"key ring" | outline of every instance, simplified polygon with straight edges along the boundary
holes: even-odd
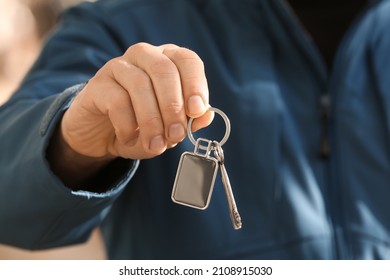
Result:
[[[221,110],[217,108],[211,107],[209,107],[208,111],[213,111],[218,114],[222,117],[225,123],[226,127],[225,135],[224,135],[223,139],[219,142],[221,146],[225,144],[229,137],[231,130],[230,122],[226,114]],[[189,138],[192,143],[196,146],[197,141],[194,138],[191,129],[194,118],[190,118],[188,122],[187,129],[187,133]],[[200,148],[208,148],[206,147],[200,146]]]

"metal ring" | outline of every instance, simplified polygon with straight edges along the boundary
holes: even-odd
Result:
[[[211,107],[209,107],[208,111],[213,111],[218,114],[222,117],[225,123],[226,127],[225,135],[224,135],[223,139],[219,142],[221,146],[225,144],[229,137],[231,130],[230,122],[228,118],[224,112],[217,108]],[[187,129],[187,133],[190,140],[194,145],[196,145],[196,141],[193,136],[191,129],[192,127],[192,123],[194,119],[195,118],[190,118],[188,122]]]

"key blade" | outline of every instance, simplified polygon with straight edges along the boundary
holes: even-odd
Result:
[[[241,229],[242,227],[242,223],[240,215],[237,209],[232,209],[230,213],[232,222],[233,224],[234,229],[237,230]]]
[[[238,211],[234,197],[232,189],[228,175],[224,164],[220,162],[220,166],[222,178],[222,183],[223,183],[229,207],[230,216],[232,221],[233,227],[236,231],[242,228],[242,222],[241,217]]]

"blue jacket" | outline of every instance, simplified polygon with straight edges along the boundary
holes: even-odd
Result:
[[[40,57],[13,98],[0,109],[0,242],[32,249],[45,248],[83,242],[93,228],[101,222],[111,259],[357,259],[390,258],[390,0],[376,1],[357,19],[343,40],[331,71],[327,71],[319,52],[284,2],[280,0],[106,0],[94,4],[86,3],[67,12],[57,30],[49,39]],[[171,193],[180,155],[185,151],[193,151],[194,147],[188,139],[173,149],[151,160],[130,161],[127,173],[105,193],[70,190],[52,173],[45,158],[46,147],[64,111],[85,82],[108,60],[121,54],[131,45],[141,41],[156,45],[172,43],[195,50],[204,61],[210,90],[210,103],[229,115],[233,132],[224,147],[225,161],[243,223],[243,228],[236,232],[232,227],[221,180],[217,179],[209,209],[202,211],[182,206],[171,202]],[[215,118],[212,129],[204,129],[198,134],[212,140],[220,140],[226,127]],[[321,159],[319,152],[324,139],[329,141],[330,153],[329,159]],[[328,119],[320,118],[328,112]]]

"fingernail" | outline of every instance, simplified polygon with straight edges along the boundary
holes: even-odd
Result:
[[[196,95],[189,97],[187,105],[189,113],[194,115],[198,115],[204,112],[205,110],[205,106],[203,101],[201,97],[197,95]]]
[[[151,151],[158,152],[162,152],[165,147],[165,143],[163,137],[161,136],[157,136],[151,139],[153,140],[150,141],[150,145],[149,147]]]
[[[170,125],[168,135],[170,139],[180,139],[184,136],[185,132],[185,130],[182,124],[178,123]]]

